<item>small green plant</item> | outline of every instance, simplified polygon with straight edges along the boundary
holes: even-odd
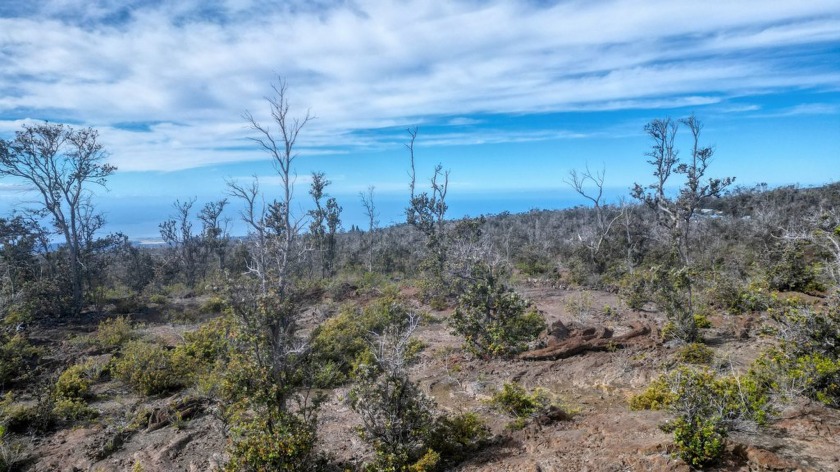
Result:
[[[380,332],[388,326],[405,318],[407,314],[406,308],[389,296],[375,302],[363,309],[345,308],[337,315],[321,324],[312,334],[310,343],[313,357],[313,364],[318,367],[316,375],[318,387],[328,387],[340,385],[347,382],[362,365],[371,365],[371,349],[368,339],[371,332]],[[423,345],[419,340],[410,339],[406,353],[410,361],[422,350]]]
[[[531,417],[548,407],[551,403],[549,395],[545,390],[538,388],[529,393],[525,388],[516,383],[505,383],[502,388],[493,395],[489,402],[493,407],[503,412],[519,418],[526,418]]]
[[[123,347],[120,357],[114,361],[113,371],[117,378],[125,382],[137,391],[146,395],[152,395],[162,393],[180,388],[186,385],[189,381],[191,365],[188,358],[167,349],[160,345],[143,341],[130,341]]]
[[[91,379],[87,376],[88,367],[84,364],[76,364],[67,368],[59,377],[55,385],[54,394],[59,398],[66,398],[70,399],[75,398],[83,399],[90,395]]]
[[[826,309],[821,311],[789,304],[777,312],[770,313],[780,328],[776,330],[781,340],[779,346],[765,352],[759,360],[757,371],[764,381],[775,386],[784,397],[801,394],[809,398],[814,399],[833,407],[840,407],[840,293],[835,293],[828,301]]]
[[[565,300],[565,307],[569,314],[575,318],[579,322],[583,323],[590,319],[596,312],[594,305],[593,295],[588,291],[584,291],[574,296],[570,297]]]

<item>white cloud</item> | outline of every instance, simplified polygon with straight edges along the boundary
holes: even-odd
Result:
[[[523,1],[451,2],[362,0],[357,2],[166,1],[128,6],[117,0],[60,0],[29,8],[27,15],[0,17],[0,91],[15,91],[0,94],[0,131],[21,117],[80,120],[99,129],[121,170],[174,170],[264,157],[257,151],[244,151],[250,133],[240,115],[248,109],[260,120],[268,119],[263,97],[278,73],[287,78],[294,110],[312,109],[318,117],[300,140],[309,153],[325,146],[375,146],[379,138],[359,135],[356,130],[409,126],[440,116],[452,126],[474,125],[473,113],[515,113],[669,107],[718,103],[730,96],[766,93],[785,88],[835,88],[840,79],[836,65],[808,62],[794,54],[779,54],[787,48],[835,43],[840,39],[840,5],[835,1],[784,2],[748,1],[689,2],[624,0],[601,2],[564,2],[540,7]],[[429,138],[443,144],[489,139],[455,132]],[[127,122],[154,122],[147,132],[127,131],[114,125]],[[502,132],[493,139],[546,139]]]

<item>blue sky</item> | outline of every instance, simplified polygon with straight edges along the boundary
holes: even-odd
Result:
[[[313,113],[317,118],[302,131],[297,164],[299,212],[305,211],[307,174],[323,170],[333,183],[329,190],[345,208],[345,226],[363,221],[358,192],[374,185],[383,224],[401,221],[407,190],[406,128],[418,126],[418,175],[425,176],[438,161],[451,171],[451,216],[585,204],[563,183],[571,169],[604,166],[611,196],[625,195],[633,182],[650,182],[643,125],[655,117],[696,115],[705,122],[704,142],[716,146],[715,176],[734,176],[743,185],[757,183],[814,185],[840,178],[840,9],[838,1],[663,1],[655,0],[575,1],[404,1],[98,0],[59,0],[38,2],[0,2],[0,136],[8,137],[29,119],[96,127],[118,171],[97,198],[113,229],[138,237],[155,236],[174,199],[198,198],[199,204],[223,196],[226,180],[259,176],[270,199],[278,187],[268,158],[247,139],[253,135],[242,116],[248,110],[258,121],[269,122],[265,98],[279,75],[287,79],[293,114]],[[0,180],[0,213],[9,213],[31,197],[13,180]]]

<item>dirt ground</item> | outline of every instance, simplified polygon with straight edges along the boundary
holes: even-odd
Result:
[[[674,365],[675,349],[659,341],[657,329],[620,349],[584,353],[563,359],[534,361],[514,360],[483,361],[469,358],[460,350],[460,341],[448,331],[447,312],[431,312],[440,321],[424,324],[416,334],[427,345],[411,375],[436,402],[441,410],[450,412],[475,411],[487,422],[498,441],[455,469],[461,471],[673,471],[691,470],[683,461],[674,458],[671,435],[659,430],[669,414],[657,411],[630,411],[627,399]],[[98,401],[90,405],[101,412],[99,426],[58,431],[49,437],[33,440],[35,461],[26,468],[32,471],[126,471],[139,464],[143,472],[186,471],[212,471],[223,459],[225,444],[223,423],[205,410],[186,420],[168,420],[153,414],[176,402],[183,393],[169,398],[145,399],[130,393],[116,381],[96,386]],[[793,470],[840,471],[840,413],[814,403],[789,406],[771,426],[755,432],[734,432],[729,439],[725,461],[712,470],[736,471]],[[549,324],[559,320],[571,328],[589,326],[609,328],[619,336],[634,322],[661,328],[664,316],[654,311],[627,310],[614,294],[542,286],[520,287],[520,292],[544,314]],[[548,422],[531,421],[524,429],[512,432],[505,427],[513,420],[489,408],[484,401],[505,383],[515,381],[528,388],[545,387],[572,415],[569,420]],[[319,447],[347,468],[361,463],[371,452],[354,431],[360,420],[346,403],[347,387],[329,391],[329,400],[320,411]],[[759,336],[760,316],[750,324],[723,316],[712,317],[713,327],[703,333],[718,358],[738,368],[748,365],[770,342]],[[158,336],[175,341],[191,325],[148,324],[146,329]],[[143,408],[152,412],[148,424],[128,436],[117,434]]]

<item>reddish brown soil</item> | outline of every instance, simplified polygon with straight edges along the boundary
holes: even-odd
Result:
[[[674,350],[657,338],[664,319],[660,313],[627,310],[613,294],[546,287],[523,288],[521,292],[544,313],[549,324],[559,320],[574,330],[587,326],[611,329],[616,337],[628,333],[631,325],[650,326],[653,331],[613,349],[588,351],[556,360],[476,360],[467,357],[445,323],[446,312],[431,313],[442,322],[426,324],[416,333],[427,345],[411,375],[436,401],[442,412],[477,411],[497,437],[496,443],[456,468],[462,471],[565,471],[690,470],[686,464],[672,455],[672,437],[658,429],[669,417],[665,412],[629,411],[627,399],[674,364]],[[105,445],[140,408],[163,408],[178,398],[148,400],[129,393],[116,382],[96,386],[100,401],[91,405],[102,412],[99,425],[60,431],[32,444],[35,459],[27,469],[35,471],[124,471],[139,463],[144,471],[211,471],[222,459],[225,446],[222,423],[206,412],[178,424],[154,424],[124,439],[124,443],[103,459]],[[732,433],[724,462],[712,470],[741,471],[776,470],[840,471],[840,412],[812,403],[789,406],[771,426],[754,433]],[[485,400],[506,382],[516,381],[528,388],[544,387],[573,415],[567,421],[530,422],[524,429],[511,432],[506,427],[512,419],[489,408]],[[319,446],[339,463],[351,468],[370,456],[370,450],[354,431],[360,421],[345,401],[346,387],[329,391],[329,400],[320,411]],[[758,316],[750,323],[719,316],[712,319],[714,327],[704,333],[719,360],[727,360],[737,367],[747,366],[770,342],[756,335],[762,319]],[[155,323],[145,329],[174,343],[185,328]],[[314,309],[311,321],[321,318]]]

